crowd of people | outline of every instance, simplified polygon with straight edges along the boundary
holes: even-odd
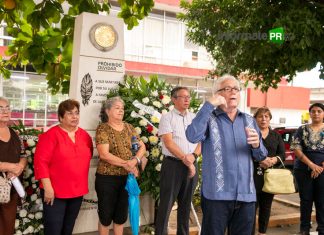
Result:
[[[160,198],[155,221],[155,234],[162,235],[167,234],[169,216],[174,203],[178,203],[177,222],[177,235],[189,235],[189,220],[192,197],[198,181],[197,158],[202,154],[202,165],[201,206],[203,214],[201,235],[243,235],[266,235],[274,195],[262,191],[264,180],[263,176],[266,169],[280,164],[285,158],[285,147],[280,135],[271,129],[270,124],[273,115],[268,107],[260,107],[253,116],[238,110],[241,89],[239,80],[230,75],[225,75],[215,81],[213,96],[202,105],[197,115],[188,111],[191,99],[188,87],[175,87],[170,94],[175,108],[161,117],[158,134],[162,142],[162,152],[164,156],[161,169],[160,190]],[[35,178],[38,180],[43,202],[43,217],[44,231],[46,235],[66,235],[71,234],[82,203],[83,196],[88,193],[88,175],[93,149],[92,139],[86,131],[79,127],[80,103],[69,98],[58,105],[58,116],[59,124],[51,128],[40,136],[36,149],[34,163]],[[119,97],[112,97],[104,102],[100,114],[101,121],[96,130],[95,143],[100,157],[96,172],[95,187],[98,199],[99,235],[107,235],[112,223],[114,235],[122,235],[128,212],[128,194],[125,188],[128,173],[138,176],[141,159],[146,153],[145,145],[131,124],[124,121],[124,101]],[[291,148],[297,157],[294,168],[294,173],[300,196],[300,234],[306,235],[310,232],[312,207],[314,202],[316,210],[317,231],[319,235],[324,235],[324,104],[316,103],[308,107],[312,123],[299,127],[293,138]],[[0,96],[0,167],[1,177],[21,177],[27,161],[23,145],[15,131],[8,126],[11,117],[9,100]],[[20,197],[12,186],[10,203],[0,204],[0,235],[14,235],[15,218]],[[138,151],[133,155],[131,147],[131,138],[136,138],[139,145]],[[258,212],[258,231],[255,227]]]

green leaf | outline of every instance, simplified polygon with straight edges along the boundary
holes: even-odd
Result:
[[[0,21],[3,20],[7,25],[8,35],[17,39],[10,42],[7,53],[11,56],[7,62],[9,66],[15,67],[20,64],[30,63],[38,73],[47,73],[48,85],[48,89],[54,94],[60,91],[67,92],[68,90],[71,69],[73,38],[75,17],[84,12],[98,13],[100,10],[109,13],[111,6],[107,0],[102,4],[92,0],[56,0],[36,1],[37,5],[33,0],[15,0],[17,5],[15,9],[10,11],[4,11],[0,3]],[[121,1],[122,12],[120,13],[125,21],[130,29],[138,24],[138,20],[143,18],[143,14],[147,14],[152,8],[154,4],[153,0],[128,0],[126,1]],[[62,5],[63,1],[67,3],[67,12],[63,13]],[[4,69],[2,73],[7,73]]]
[[[54,37],[50,37],[45,43],[44,46],[48,48],[49,49],[51,49],[56,48],[60,46],[62,42],[62,37],[60,36],[52,36]]]
[[[21,31],[25,33],[26,36],[26,34],[31,37],[32,35],[32,29],[30,25],[29,24],[25,24],[21,26]]]

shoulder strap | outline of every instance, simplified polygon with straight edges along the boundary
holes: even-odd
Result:
[[[284,169],[285,167],[285,166],[282,160],[279,156],[276,156],[276,157],[281,163],[283,167]]]

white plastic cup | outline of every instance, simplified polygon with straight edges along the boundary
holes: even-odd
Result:
[[[15,177],[11,178],[12,185],[13,185],[17,192],[20,197],[23,198],[25,197],[26,193],[23,186],[22,185],[18,177]]]

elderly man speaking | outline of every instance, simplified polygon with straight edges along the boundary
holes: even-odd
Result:
[[[202,170],[202,209],[203,213],[202,230],[201,235],[224,235],[226,228],[230,235],[250,235],[253,228],[255,210],[256,192],[253,179],[253,161],[263,161],[267,155],[267,151],[262,142],[260,132],[253,117],[238,110],[238,106],[240,99],[240,82],[234,77],[229,75],[225,75],[216,81],[215,86],[214,94],[203,106],[186,130],[186,135],[188,140],[193,143],[201,142],[203,159]]]

